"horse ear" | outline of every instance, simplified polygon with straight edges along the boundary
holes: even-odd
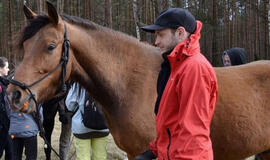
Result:
[[[59,20],[59,17],[56,9],[51,2],[47,1],[46,0],[47,6],[48,14],[50,18],[54,24],[58,24]]]
[[[25,5],[24,4],[24,9],[23,7],[24,13],[25,15],[28,20],[36,18],[38,15]]]

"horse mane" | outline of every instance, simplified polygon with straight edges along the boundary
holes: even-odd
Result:
[[[65,21],[71,24],[73,24],[77,26],[82,27],[87,30],[98,31],[102,31],[104,34],[105,32],[111,35],[114,35],[111,37],[115,38],[118,37],[122,37],[119,39],[124,39],[126,43],[128,41],[129,41],[134,44],[138,45],[139,43],[138,39],[125,33],[111,29],[112,28],[105,27],[101,25],[95,23],[89,20],[81,18],[81,17],[66,15],[68,14],[61,14],[61,18]],[[146,46],[150,47],[148,46],[154,47],[146,43],[144,45],[140,45],[144,47],[145,48]],[[102,37],[101,37],[97,37],[95,38],[102,39]],[[142,44],[141,42],[140,44]]]
[[[23,48],[23,42],[29,39],[35,35],[40,29],[50,23],[50,20],[48,16],[44,15],[40,15],[36,18],[32,19],[27,22],[29,22],[27,26],[25,27],[19,40],[19,47],[20,49]]]
[[[73,24],[76,24],[87,29],[96,30],[103,28],[103,27],[93,22],[86,19],[80,18],[81,17],[72,16],[65,14],[61,14],[61,17],[63,20]]]
[[[50,18],[46,15],[40,15],[35,18],[28,21],[29,22],[27,26],[25,27],[19,40],[19,48],[22,48],[23,46],[23,42],[29,39],[35,35],[39,30],[51,22]],[[76,24],[87,29],[96,30],[100,29],[105,28],[95,23],[85,19],[79,17],[67,15],[66,14],[62,14],[60,15],[63,20],[73,24]]]

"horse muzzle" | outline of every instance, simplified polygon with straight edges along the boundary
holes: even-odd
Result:
[[[33,98],[28,94],[23,94],[21,90],[15,89],[13,91],[9,92],[7,92],[7,96],[9,104],[10,104],[10,108],[13,110],[22,112],[26,113],[30,113],[34,111],[35,109],[35,104]],[[24,95],[26,96],[23,96]]]

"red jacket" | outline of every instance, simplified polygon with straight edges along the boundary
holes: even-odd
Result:
[[[200,52],[199,40],[202,23],[197,20],[197,28],[195,33],[191,35],[189,40],[185,40],[177,45],[168,57],[171,67],[171,73],[162,96],[158,113],[156,117],[156,127],[157,137],[149,146],[152,152],[157,156],[159,160],[213,160],[213,156],[212,145],[210,137],[210,125],[214,111],[217,99],[217,81],[214,69],[204,56]]]

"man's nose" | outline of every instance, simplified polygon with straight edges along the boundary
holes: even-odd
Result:
[[[155,43],[154,42],[155,46],[158,46],[160,42],[158,38],[156,38]]]

